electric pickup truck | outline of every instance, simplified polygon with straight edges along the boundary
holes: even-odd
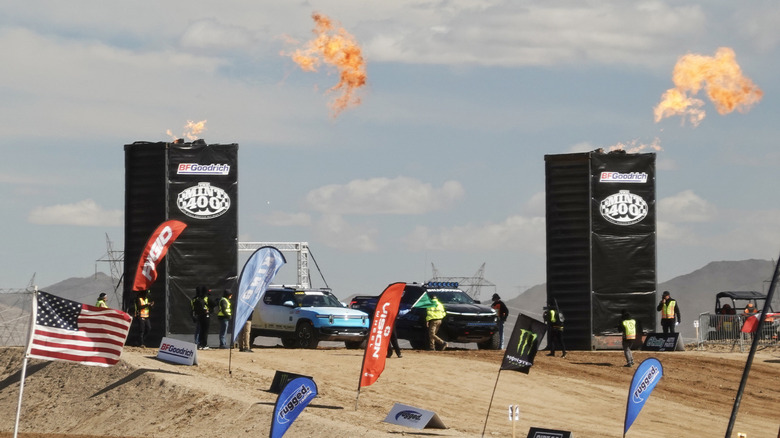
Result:
[[[315,349],[320,341],[342,341],[350,348],[359,348],[367,337],[369,330],[369,319],[367,313],[346,307],[327,289],[305,289],[293,287],[272,287],[266,290],[256,306],[252,316],[251,333],[252,339],[257,336],[276,337],[281,338],[282,344],[285,348],[300,348]]]

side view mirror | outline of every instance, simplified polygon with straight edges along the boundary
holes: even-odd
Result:
[[[283,306],[293,308],[295,307],[295,305],[293,301],[285,301],[283,304]]]

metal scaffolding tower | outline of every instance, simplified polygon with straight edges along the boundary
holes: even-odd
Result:
[[[310,258],[316,264],[307,242],[238,242],[238,252],[253,252],[258,249],[265,246],[272,246],[283,252],[295,252],[297,260],[297,270],[298,286],[304,288],[311,288],[311,281],[309,263]],[[113,251],[113,244],[106,234],[107,252],[95,262],[108,262],[110,265],[111,278],[116,287],[115,292],[119,289],[119,285],[123,275],[122,268],[124,260],[124,251]],[[323,276],[323,280],[327,288],[327,284]]]
[[[312,256],[308,246],[308,242],[238,242],[238,248],[239,252],[253,252],[262,247],[267,246],[273,246],[281,252],[295,252],[297,257],[298,286],[302,288],[311,288],[311,280],[309,266],[309,260]]]
[[[433,277],[428,281],[445,282],[458,282],[460,288],[475,300],[479,300],[483,289],[488,289],[488,293],[491,295],[496,292],[496,285],[484,278],[485,263],[483,263],[476,273],[470,277],[454,277],[440,276],[437,268],[431,262]]]

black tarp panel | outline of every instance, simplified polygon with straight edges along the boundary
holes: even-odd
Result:
[[[645,329],[654,330],[655,313],[656,265],[655,168],[655,154],[630,154],[620,153],[600,154],[592,153],[591,157],[592,183],[591,218],[592,226],[592,288],[593,334],[600,335],[615,333],[623,309],[628,310]]]
[[[587,154],[551,155],[545,156],[546,176],[546,228],[547,294],[549,303],[556,303],[566,318],[566,329],[564,333],[564,341],[569,349],[590,349],[591,342],[590,269],[590,162]]]
[[[187,227],[168,254],[169,281],[168,300],[170,304],[168,327],[170,333],[194,333],[194,325],[191,319],[190,302],[198,285],[203,285],[212,290],[210,295],[212,300],[219,300],[224,289],[233,287],[236,283],[238,256],[238,220],[237,144],[205,145],[192,143],[172,145],[168,168],[168,183],[169,189],[168,206],[169,218],[185,222]],[[205,166],[207,170],[199,171],[186,170],[190,164]],[[218,332],[217,323],[211,323],[211,332]]]
[[[654,308],[656,280],[655,189],[655,154],[627,154],[620,151],[611,153],[593,152],[545,156],[546,190],[547,295],[549,304],[557,304],[566,317],[565,341],[569,349],[590,349],[595,347],[594,336],[614,334],[622,309],[630,310],[645,329],[654,330]]]
[[[237,144],[209,145],[200,140],[192,143],[137,142],[125,146],[125,231],[124,300],[126,309],[131,310],[135,294],[132,290],[132,284],[139,258],[149,237],[160,223],[174,218],[188,224],[158,267],[158,277],[151,290],[151,298],[156,303],[151,313],[152,332],[148,341],[152,345],[168,334],[194,333],[189,301],[196,286],[202,284],[214,290],[213,296],[218,299],[224,288],[232,287],[236,281],[238,260],[237,245],[238,190],[237,185]],[[212,331],[217,333],[217,325],[213,324]],[[135,329],[129,341],[134,339]]]

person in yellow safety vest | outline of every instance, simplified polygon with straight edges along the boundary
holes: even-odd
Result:
[[[194,339],[198,349],[205,350],[209,349],[208,343],[209,321],[210,313],[213,307],[209,299],[208,293],[209,291],[206,286],[201,285],[196,287],[196,295],[191,301],[193,323],[195,323],[195,330]]]
[[[223,296],[219,302],[219,309],[217,315],[219,319],[220,328],[219,337],[220,344],[219,348],[224,349],[228,348],[226,341],[226,336],[232,316],[232,292],[226,289],[223,294]]]
[[[139,342],[141,347],[146,347],[146,339],[151,330],[150,314],[150,310],[155,303],[149,299],[150,290],[142,290],[144,291],[139,291],[135,301],[135,316],[139,322]]]
[[[675,325],[678,325],[681,321],[680,308],[676,300],[671,297],[669,291],[664,291],[662,295],[662,299],[657,307],[657,311],[661,312],[661,323],[664,334],[675,333]]]
[[[106,308],[110,307],[107,304],[106,299],[107,297],[105,293],[100,293],[96,303],[95,306],[101,308]]]
[[[562,351],[562,358],[565,358],[567,354],[565,345],[562,334],[563,334],[564,326],[560,313],[557,307],[550,305],[544,308],[543,318],[547,325],[549,337],[548,346],[549,351],[548,356],[555,356],[555,352],[558,346],[560,346]]]
[[[426,319],[426,326],[428,327],[429,343],[429,350],[435,350],[437,345],[441,345],[444,351],[449,345],[437,335],[443,320],[446,315],[446,311],[443,305],[435,295],[430,298],[434,306],[427,308]]]
[[[622,331],[622,345],[626,361],[625,367],[632,367],[634,363],[633,357],[631,349],[637,336],[637,324],[636,320],[632,318],[630,314],[627,310],[623,310],[622,313],[621,322],[618,328],[621,333]]]

